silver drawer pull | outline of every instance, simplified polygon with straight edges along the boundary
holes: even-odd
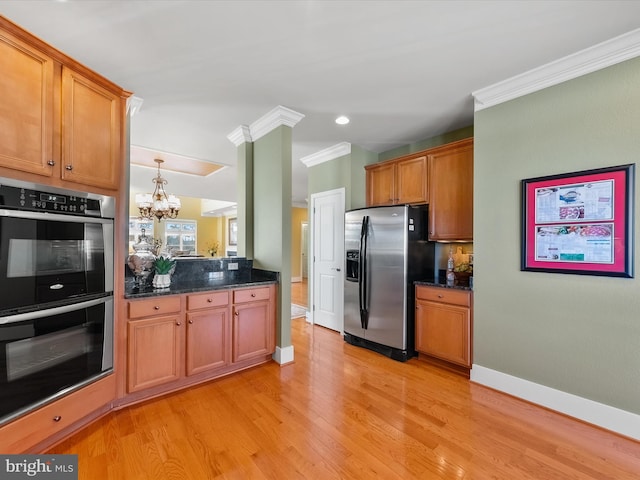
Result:
[[[62,417],[58,415],[58,416],[53,417],[53,421],[56,422],[57,422],[61,421]]]

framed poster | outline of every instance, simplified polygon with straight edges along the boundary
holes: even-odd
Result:
[[[633,277],[633,217],[635,164],[625,165],[522,180],[522,221],[521,270],[606,276]]]

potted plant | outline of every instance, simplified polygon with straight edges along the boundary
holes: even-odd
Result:
[[[208,244],[207,252],[213,257],[216,256],[219,246],[219,242],[217,241],[213,241]]]
[[[154,263],[155,275],[153,279],[153,288],[169,288],[171,281],[171,275],[175,268],[176,260],[163,256],[159,256]]]

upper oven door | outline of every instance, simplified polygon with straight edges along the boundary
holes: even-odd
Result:
[[[0,298],[0,314],[29,309],[37,309],[49,304],[79,299],[83,297],[113,292],[113,223],[112,219],[78,217],[66,215],[0,209],[0,288],[3,294]]]

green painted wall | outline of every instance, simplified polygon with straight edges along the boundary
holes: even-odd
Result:
[[[237,179],[237,208],[238,230],[237,255],[252,259],[253,257],[253,222],[254,218],[253,205],[254,194],[253,189],[253,143],[249,142],[245,142],[240,145],[237,150],[237,168],[238,172]]]
[[[520,179],[637,162],[640,150],[640,59],[635,59],[476,113],[475,117],[474,228],[475,267],[474,280],[474,363],[482,366],[631,412],[640,414],[640,283],[637,278],[631,279],[525,272],[520,272]],[[635,224],[640,225],[640,196],[635,197]],[[636,234],[634,242],[635,251],[640,253],[640,243]]]
[[[292,191],[291,187],[292,179],[291,166],[292,162],[291,143],[292,131],[290,127],[280,126],[253,143],[253,195],[254,200],[253,211],[253,247],[255,267],[280,272],[280,286],[278,300],[278,311],[281,317],[277,323],[277,345],[283,348],[291,345],[291,323],[290,314],[291,292],[291,232],[292,218],[291,201]]]
[[[308,175],[308,195],[345,187],[345,208],[348,210],[365,206],[366,193],[365,173],[364,166],[370,163],[374,163],[377,158],[376,154],[365,150],[352,144],[350,154],[320,164],[309,168]]]
[[[407,145],[396,148],[380,153],[377,160],[379,162],[410,154],[449,143],[471,137],[474,135],[474,130],[473,126],[469,126],[439,135]]]

